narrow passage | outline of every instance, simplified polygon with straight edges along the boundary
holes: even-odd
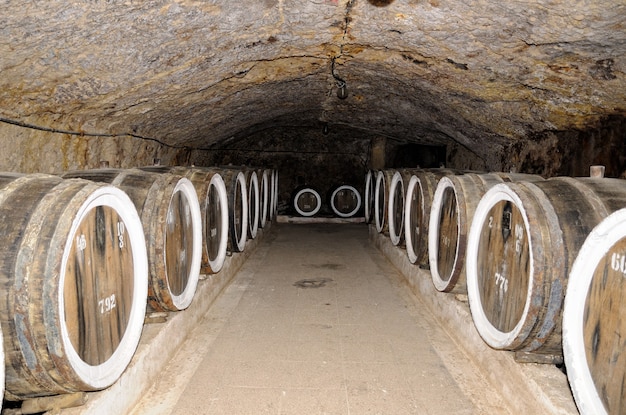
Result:
[[[277,223],[213,305],[150,391],[133,411],[132,415],[255,414],[508,414],[501,397],[493,392],[469,360],[405,286],[399,273],[369,242],[367,226],[360,224],[281,224]]]

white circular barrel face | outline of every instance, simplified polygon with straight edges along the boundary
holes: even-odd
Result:
[[[423,205],[420,193],[419,181],[417,177],[413,175],[410,179],[407,187],[404,213],[405,217],[404,221],[405,227],[405,242],[407,254],[410,262],[414,264],[418,259],[418,254],[419,240],[421,236],[423,213]]]
[[[391,179],[389,190],[388,204],[387,211],[389,235],[391,240],[394,245],[398,245],[402,238],[404,214],[404,190],[402,177],[399,172],[395,172]]]
[[[252,171],[249,176],[248,185],[248,231],[251,239],[256,238],[259,226],[260,216],[260,193],[258,177],[255,171]]]
[[[369,170],[366,174],[365,182],[364,201],[364,214],[366,223],[370,223],[372,219],[372,215],[374,196],[374,176],[373,171]]]
[[[259,216],[260,214],[259,227],[264,228],[268,219],[268,216],[271,216],[271,202],[270,179],[270,175],[268,170],[264,170],[261,175],[260,188],[260,207]],[[271,185],[273,187],[273,180]]]
[[[496,330],[506,333],[513,331],[520,321],[524,313],[530,281],[530,254],[527,242],[527,232],[523,217],[519,209],[510,201],[500,201],[492,207],[482,227],[478,252],[478,269],[477,280],[483,311],[489,322]]]
[[[65,270],[64,292],[65,320],[68,335],[72,345],[81,359],[89,365],[95,366],[107,361],[118,347],[128,325],[134,289],[132,278],[125,278],[125,274],[134,268],[132,247],[127,239],[126,224],[119,216],[115,210],[109,207],[97,206],[83,217],[75,233]]]
[[[223,178],[218,174],[214,174],[210,179],[207,195],[207,206],[205,231],[206,233],[205,238],[207,245],[209,268],[209,272],[216,273],[222,269],[227,254],[228,236],[228,205],[227,192]]]
[[[194,186],[188,179],[182,178],[176,185],[169,204],[166,218],[165,247],[166,276],[168,295],[171,299],[173,311],[185,309],[191,304],[196,290],[201,263],[202,248],[201,219],[200,207]]]
[[[477,206],[469,232],[466,262],[467,280],[467,290],[473,321],[483,340],[493,348],[513,350],[526,340],[528,327],[536,321],[529,313],[534,286],[534,270],[535,262],[542,263],[534,259],[527,214],[529,207],[524,205],[519,195],[506,184],[498,184],[485,193]]]
[[[68,361],[82,381],[94,389],[102,388],[110,385],[119,377],[130,361],[138,343],[142,328],[146,305],[148,279],[146,247],[141,222],[134,206],[128,197],[117,188],[103,187],[94,192],[76,215],[63,256],[59,284],[59,309],[61,332]]]
[[[313,189],[309,188],[305,188],[298,191],[294,197],[294,207],[297,212],[301,215],[306,217],[313,216],[320,210],[322,201],[321,197],[318,192]]]
[[[353,216],[357,213],[361,206],[361,197],[358,191],[353,186],[343,185],[336,188],[333,192],[330,199],[333,212],[338,216],[344,218],[348,218]]]
[[[563,317],[563,346],[569,381],[578,407],[582,414],[617,414],[626,412],[626,391],[623,386],[626,375],[626,310],[626,210],[623,209],[614,213],[601,222],[590,234],[585,241],[572,267],[565,299]]]
[[[374,208],[375,224],[376,228],[379,233],[383,232],[385,223],[386,209],[387,200],[386,187],[386,180],[384,171],[379,171],[376,178],[375,189],[374,204]]]
[[[452,283],[451,278],[458,260],[460,221],[456,193],[451,180],[445,177],[440,180],[434,196],[431,212],[429,231],[429,261],[431,265],[431,274],[435,287],[440,291],[447,291]]]

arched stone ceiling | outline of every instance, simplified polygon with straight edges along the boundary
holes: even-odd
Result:
[[[487,160],[514,142],[541,131],[585,128],[610,114],[626,114],[626,3],[620,0],[526,0],[478,1],[422,0],[371,1],[361,0],[198,1],[192,0],[100,0],[28,2],[5,0],[0,7],[0,117],[6,122],[91,134],[129,134],[154,139],[172,146],[211,148],[260,129],[290,125],[318,127],[325,122],[354,130],[428,144],[458,143]],[[346,81],[348,98],[337,98],[337,84]]]

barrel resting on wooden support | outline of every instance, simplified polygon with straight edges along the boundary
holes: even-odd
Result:
[[[68,394],[42,397],[28,399],[22,402],[21,408],[13,409],[8,408],[3,411],[3,415],[20,415],[44,413],[48,415],[56,414],[60,413],[62,409],[76,407],[84,405],[87,401],[88,397],[87,393],[82,392]]]
[[[145,324],[165,323],[167,321],[168,317],[168,313],[166,312],[150,312],[148,313],[147,313],[144,320],[144,324]]]
[[[514,357],[517,362],[522,363],[530,363],[549,364],[553,364],[558,365],[563,364],[564,360],[562,355],[533,353],[531,352],[516,351]]]

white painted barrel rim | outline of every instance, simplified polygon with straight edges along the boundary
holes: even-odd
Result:
[[[529,234],[530,226],[521,199],[512,189],[513,183],[502,183],[494,186],[483,195],[475,211],[469,233],[466,264],[467,290],[471,313],[476,327],[483,340],[493,348],[502,349],[510,345],[519,334],[523,326],[529,311],[534,282],[533,280],[534,264],[532,241]],[[526,238],[529,244],[530,260],[529,269],[530,267],[529,284],[524,309],[519,322],[510,332],[503,332],[494,327],[485,315],[482,305],[477,276],[477,259],[481,230],[489,212],[495,204],[501,201],[511,201],[522,213],[527,233]]]
[[[258,177],[256,172],[252,171],[250,177],[250,186],[248,190],[249,192],[254,194],[254,198],[255,202],[253,207],[253,212],[249,211],[249,215],[248,219],[250,236],[252,239],[256,238],[259,226],[260,202],[260,194]],[[251,198],[248,199],[249,205],[251,202]]]
[[[265,227],[269,214],[269,210],[271,210],[270,202],[269,179],[270,181],[269,175],[267,170],[264,170],[261,177],[260,192],[261,202],[259,227],[263,228]]]
[[[415,264],[417,261],[417,257],[414,251],[415,251],[412,235],[411,223],[411,200],[415,191],[417,187],[418,179],[415,175],[412,175],[408,183],[405,198],[404,222],[405,232],[405,246],[406,250],[410,263]]]
[[[453,275],[448,275],[446,279],[442,277],[438,269],[439,241],[441,211],[443,202],[444,193],[449,187],[453,190],[457,206],[458,206],[458,199],[456,189],[451,179],[445,176],[439,180],[432,202],[429,223],[428,243],[429,257],[429,261],[432,281],[435,287],[438,291],[444,291],[449,288],[450,279]],[[458,251],[460,232],[457,235],[455,255],[452,270],[456,269],[458,261]],[[460,216],[457,215],[457,228],[460,229]]]
[[[365,181],[364,202],[364,214],[366,223],[369,223],[371,220],[371,208],[372,208],[371,204],[372,184],[373,180],[372,177],[373,175],[371,170],[367,170]]]
[[[170,204],[177,192],[181,192],[184,198],[187,200],[190,211],[192,227],[192,237],[193,249],[191,262],[186,286],[182,293],[175,295],[170,292],[173,305],[179,310],[187,308],[191,303],[194,297],[198,282],[201,264],[202,248],[202,221],[200,207],[197,194],[194,186],[190,180],[186,178],[181,178],[177,183],[172,193]]]
[[[307,187],[302,189],[298,191],[294,197],[294,202],[293,204],[296,211],[301,215],[307,217],[314,216],[321,208],[322,200],[320,194],[316,190]],[[298,203],[299,197],[305,193],[309,193],[313,194],[316,200],[317,204],[313,210],[309,212],[304,211],[299,208]]]
[[[276,169],[275,173],[274,184],[275,190],[274,194],[275,194],[273,206],[273,213],[272,217],[275,217],[277,214],[278,203],[279,189],[279,173]]]
[[[378,171],[376,179],[375,187],[374,208],[374,213],[376,230],[380,233],[383,231],[384,227],[385,213],[383,213],[382,219],[380,216],[380,208],[379,204],[381,188],[381,184],[384,187],[384,183],[385,177],[383,171]],[[383,189],[383,196],[385,196],[384,188]]]
[[[396,207],[395,204],[395,199],[394,195],[399,184],[400,190],[404,193],[403,181],[402,176],[397,170],[392,177],[389,189],[387,208],[387,215],[389,234],[390,239],[393,245],[399,245],[402,235],[402,223],[400,229],[395,229],[395,225],[394,220]],[[404,203],[404,194],[402,199]],[[402,206],[403,211],[405,206]],[[404,220],[404,215],[402,217]]]
[[[247,238],[248,220],[248,209],[247,190],[246,179],[244,173],[240,171],[237,175],[236,180],[239,184],[241,201],[242,205],[241,230],[241,234],[237,236],[237,240],[235,242],[238,252],[243,252],[245,248]]]
[[[78,378],[94,389],[103,389],[114,383],[122,374],[130,362],[138,345],[143,327],[147,303],[148,285],[148,263],[146,246],[143,227],[135,206],[128,196],[121,190],[113,186],[106,185],[98,188],[88,196],[86,200],[77,211],[74,217],[63,253],[59,278],[59,287],[64,287],[67,264],[78,227],[86,215],[93,209],[99,206],[104,206],[113,208],[124,223],[133,253],[133,298],[127,327],[117,348],[108,360],[98,365],[91,365],[82,360],[73,346],[69,336],[67,326],[64,318],[60,318],[60,325],[62,345],[68,361]],[[59,309],[58,315],[63,317],[65,308],[63,290],[59,288],[57,301]]]
[[[594,386],[594,382],[588,366],[584,343],[583,325],[584,321],[585,304],[594,273],[600,261],[609,251],[612,246],[626,236],[626,209],[621,209],[608,216],[595,227],[586,238],[572,266],[567,286],[563,309],[563,349],[568,378],[578,408],[582,414],[608,414]]]
[[[211,178],[209,185],[209,191],[207,195],[210,193],[212,187],[217,191],[218,197],[218,202],[220,206],[221,217],[219,218],[221,231],[217,254],[215,259],[208,258],[210,268],[212,273],[218,273],[222,268],[226,258],[228,242],[228,228],[229,224],[227,191],[224,180],[220,174],[216,173]]]
[[[278,170],[272,169],[270,179],[270,204],[268,214],[268,220],[272,220],[276,216],[277,212],[278,202],[278,192],[279,188],[278,183],[279,175]]]
[[[332,193],[331,198],[331,207],[334,213],[338,216],[344,218],[348,218],[353,216],[357,213],[361,206],[361,197],[358,191],[355,187],[348,185],[341,185],[335,189]],[[349,190],[356,196],[357,202],[356,207],[352,211],[345,213],[339,211],[335,206],[334,199],[337,193],[343,190]]]

